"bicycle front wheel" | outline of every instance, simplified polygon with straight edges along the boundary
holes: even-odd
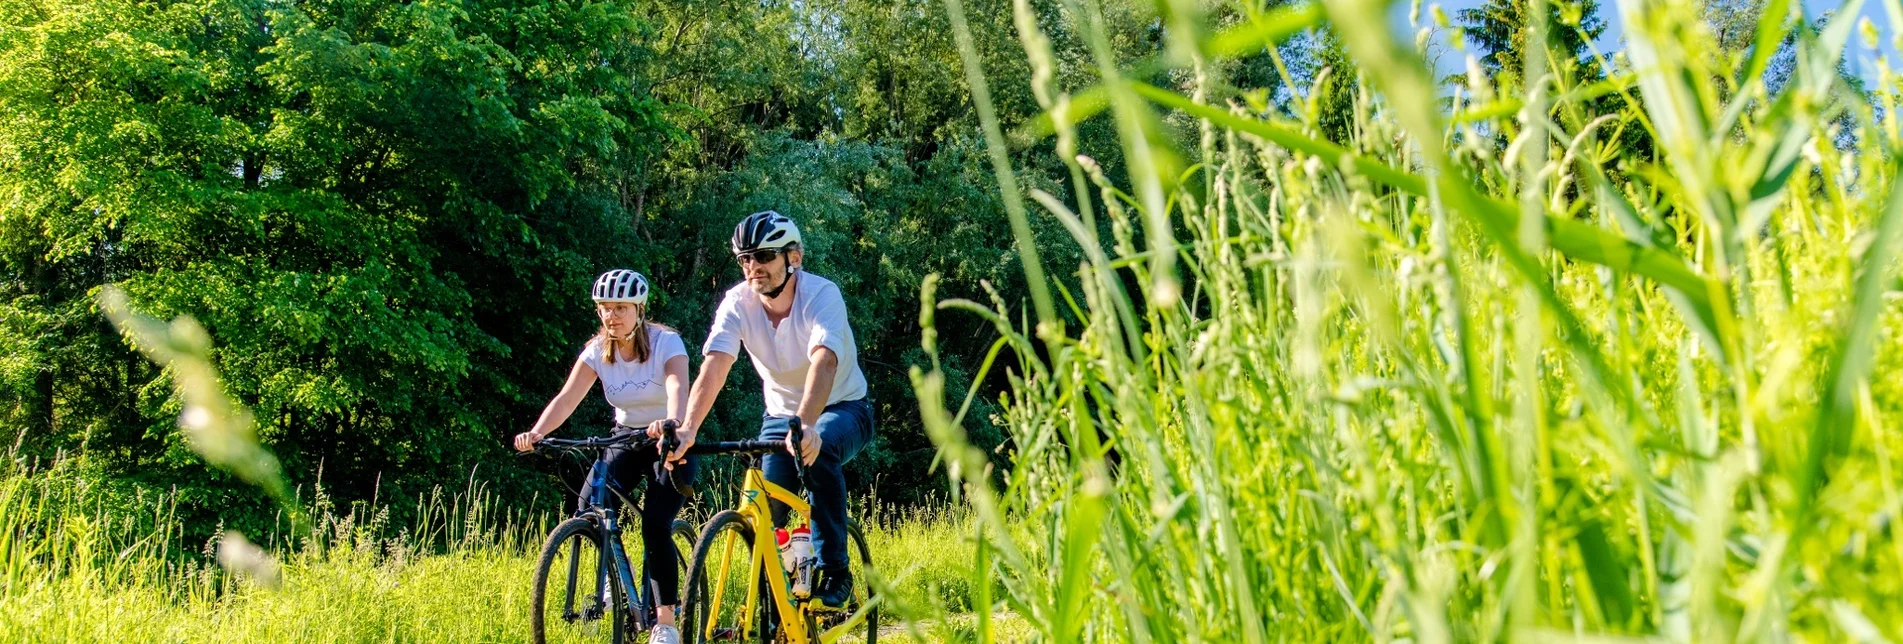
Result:
[[[534,644],[581,642],[605,642],[621,644],[625,633],[625,592],[614,572],[614,563],[604,548],[600,529],[592,519],[578,517],[565,520],[551,533],[542,550],[532,584],[531,599],[531,631]]]
[[[689,561],[685,600],[680,622],[685,641],[689,643],[710,642],[753,642],[770,643],[774,641],[775,624],[769,615],[770,607],[759,572],[753,565],[753,530],[744,517],[735,511],[727,510],[716,514],[702,530]]]

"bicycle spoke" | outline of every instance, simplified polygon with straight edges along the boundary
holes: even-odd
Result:
[[[762,588],[748,578],[757,578],[760,572],[750,536],[751,530],[746,520],[735,512],[722,512],[709,522],[696,548],[690,568],[696,580],[692,585],[697,597],[690,606],[693,642],[766,642],[771,631],[762,631],[762,622],[766,618],[755,601]]]
[[[727,588],[730,577],[733,555],[741,537],[736,531],[722,535],[720,551],[721,553],[718,574],[714,576],[714,588],[711,597],[721,600],[728,598]],[[726,601],[714,601],[709,604],[707,619],[708,638],[713,639],[714,632],[723,622],[723,611],[731,608]],[[732,623],[740,628],[733,634],[742,640],[751,634],[747,632],[750,622],[746,617],[751,611],[750,602],[742,603],[738,618]],[[733,630],[730,626],[727,630]]]

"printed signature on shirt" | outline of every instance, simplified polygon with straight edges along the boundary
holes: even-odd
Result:
[[[639,392],[651,385],[660,385],[660,381],[650,379],[645,381],[629,381],[614,385],[609,385],[604,382],[604,395],[611,396],[617,395],[626,392]]]

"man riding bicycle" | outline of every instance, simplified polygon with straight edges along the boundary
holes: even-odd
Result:
[[[813,540],[820,564],[820,578],[813,597],[820,610],[845,610],[851,597],[852,580],[847,557],[847,507],[843,466],[874,438],[874,418],[842,294],[834,282],[802,270],[801,234],[792,220],[772,210],[749,215],[735,227],[730,246],[746,278],[725,293],[703,347],[705,359],[691,389],[684,422],[678,433],[682,445],[666,460],[675,461],[687,452],[725,381],[743,345],[763,383],[766,413],[758,439],[785,441],[789,453],[764,455],[761,467],[768,481],[792,491],[800,488],[793,455],[803,459],[806,488],[811,492]],[[797,418],[803,430],[801,445],[793,445],[788,429],[789,418]],[[773,504],[775,527],[784,527],[788,512],[784,504]]]

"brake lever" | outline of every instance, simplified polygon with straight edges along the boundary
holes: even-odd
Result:
[[[796,415],[788,418],[788,435],[790,442],[790,451],[796,464],[803,464],[802,454],[800,452],[803,446],[803,429],[800,418]]]
[[[791,440],[791,450],[796,473],[801,483],[801,487],[805,489],[805,471],[804,456],[801,452],[803,448],[803,434],[804,430],[799,416],[795,415],[788,419],[789,436]],[[809,496],[808,502],[812,501]]]
[[[668,458],[680,447],[680,441],[677,434],[679,423],[670,419],[663,422],[663,435],[659,442],[661,453],[655,464],[657,481],[668,487],[676,487],[673,481],[672,469],[668,467]]]

